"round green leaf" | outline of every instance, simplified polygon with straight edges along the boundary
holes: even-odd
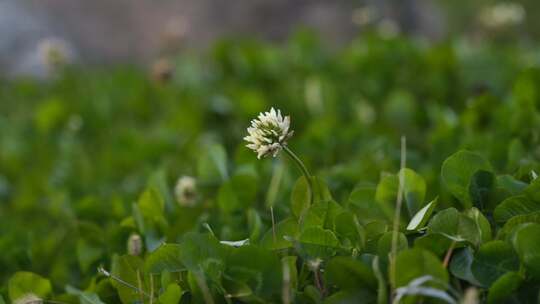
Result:
[[[139,256],[124,255],[122,256],[115,256],[113,259],[111,272],[113,275],[134,286],[139,286],[139,282],[145,287],[144,265],[142,260]],[[117,290],[122,303],[132,303],[140,299],[139,295],[131,288],[116,280],[111,280],[112,284]]]
[[[371,303],[375,303],[376,299],[377,299],[375,293],[365,288],[358,288],[354,289],[346,290],[341,290],[324,299],[323,304],[342,304]],[[298,302],[301,303],[307,303],[305,302]]]
[[[469,190],[469,194],[473,204],[482,210],[488,207],[492,198],[493,192],[496,186],[496,179],[495,175],[491,172],[483,170],[480,170],[473,174],[470,182],[468,190]]]
[[[444,184],[448,191],[453,195],[467,208],[472,207],[472,201],[469,192],[469,185],[474,174],[479,171],[482,170],[490,172],[492,169],[490,163],[478,154],[463,150],[448,157],[443,163],[441,171],[441,177]]]
[[[477,208],[474,207],[464,212],[464,215],[470,218],[474,221],[475,225],[477,228],[481,242],[487,242],[491,240],[492,238],[492,234],[491,225],[487,219]]]
[[[277,256],[271,252],[260,247],[252,245],[248,245],[232,249],[227,259],[226,276],[237,283],[245,283],[255,295],[268,296],[280,291],[282,280],[282,266]]]
[[[22,272],[17,272],[9,279],[8,284],[8,288],[9,298],[14,301],[27,294],[33,294],[41,298],[46,298],[52,291],[52,287],[50,281],[34,273],[30,272],[20,271]]]
[[[297,243],[299,252],[308,259],[324,259],[334,255],[338,246],[339,246],[339,242],[337,238],[331,230],[327,230],[319,227],[310,227],[303,231],[300,235]]]
[[[298,218],[302,215],[302,213],[310,207],[311,203],[309,199],[310,197],[308,184],[305,176],[301,176],[295,183],[291,193],[291,210],[294,216]],[[319,178],[313,175],[311,178],[313,189],[313,203],[321,203],[331,201],[332,197],[329,190],[324,181]]]
[[[370,267],[366,265],[362,262],[354,259],[352,257],[348,257],[338,256],[340,257],[335,257],[328,261],[325,268],[325,276],[329,284],[334,285],[341,289],[353,289],[366,286],[370,288],[375,288],[377,285],[377,281]]]
[[[177,304],[179,303],[182,296],[182,291],[181,287],[174,283],[168,284],[164,291],[160,296],[159,294],[159,303],[162,304]]]
[[[506,222],[503,227],[499,230],[498,235],[498,239],[506,239],[511,236],[516,229],[520,226],[525,223],[536,223],[540,224],[540,212],[534,212],[534,213],[522,215],[515,216]]]
[[[357,214],[362,214],[362,218],[358,218],[361,223],[364,224],[367,222],[374,220],[381,220],[387,218],[381,206],[375,201],[375,197],[376,191],[377,186],[373,184],[361,184],[356,187],[351,193],[348,199],[348,205],[355,209],[357,212]]]
[[[459,242],[467,241],[477,246],[481,240],[480,232],[474,220],[460,213],[454,208],[448,208],[437,213],[430,221],[428,227],[428,231],[431,233],[435,233],[440,234],[454,241]]]
[[[506,273],[512,271],[517,271],[519,268],[519,260],[511,245],[503,241],[496,240],[483,244],[475,254],[473,262],[471,266],[471,270],[476,280],[483,286],[489,287],[501,276]]]
[[[474,260],[474,255],[473,250],[469,247],[464,247],[466,248],[457,249],[452,256],[449,267],[450,273],[456,277],[463,280],[467,281],[472,284],[479,285],[478,281],[477,281],[472,272],[471,267]]]
[[[335,216],[334,222],[334,230],[339,236],[347,238],[353,242],[355,242],[358,246],[363,247],[365,242],[366,235],[365,230],[359,223],[356,217],[352,212],[348,211],[344,211]]]
[[[324,228],[329,229],[334,229],[335,217],[344,210],[340,205],[332,200],[328,201],[323,201],[317,202],[310,206],[304,214],[300,222],[301,226],[301,230],[311,227],[315,226]]]
[[[434,278],[446,283],[448,282],[448,274],[441,262],[433,253],[422,249],[415,248],[413,249],[408,249],[400,252],[397,256],[395,264],[395,270],[396,276],[395,287],[406,286],[411,281],[422,276],[430,275]]]
[[[403,168],[404,179],[403,192],[405,201],[410,218],[415,214],[424,206],[424,202],[426,191],[426,183],[423,177],[418,174],[413,170],[408,168]],[[398,173],[398,179],[400,174]]]
[[[414,171],[405,167],[404,169],[396,174],[388,174],[382,177],[382,178],[377,186],[375,198],[381,209],[386,215],[388,219],[393,219],[394,208],[399,186],[399,177],[402,171],[403,173],[404,180],[403,189],[403,196],[406,209],[410,218],[424,206],[424,202],[426,190],[426,184],[424,179]]]
[[[540,211],[540,201],[536,202],[524,195],[516,195],[518,196],[513,196],[506,199],[495,208],[494,213],[494,217],[496,221],[501,222],[505,222],[514,216],[523,215],[529,214],[535,212]]]
[[[443,257],[451,245],[453,241],[450,239],[440,234],[434,233],[428,233],[419,237],[414,240],[414,247],[421,248],[425,249],[431,252],[440,257]]]
[[[497,279],[492,285],[489,289],[487,302],[490,304],[501,303],[507,303],[508,301],[520,286],[524,279],[516,272],[508,272]]]
[[[397,175],[393,174],[385,174],[381,179],[377,186],[376,190],[375,199],[378,205],[378,208],[380,208],[384,214],[387,220],[392,220],[394,215],[394,208],[398,191],[399,184],[399,180]]]
[[[164,271],[173,272],[177,272],[185,269],[180,257],[181,245],[175,244],[163,244],[148,255],[145,261],[145,270],[147,273],[158,274],[162,273]]]
[[[391,251],[392,245],[393,232],[391,231],[385,233],[379,238],[377,246],[377,253],[380,258],[386,260],[388,256]],[[402,233],[398,233],[397,251],[399,252],[408,248],[408,242],[406,236]]]
[[[516,231],[513,241],[514,247],[527,269],[528,272],[536,278],[540,278],[540,224],[531,223],[529,224],[524,224],[521,228]]]
[[[292,242],[289,240],[297,236],[299,230],[297,221],[292,218],[288,218],[276,224],[274,228],[266,232],[261,241],[261,245],[265,248],[275,250],[288,248],[293,246]]]

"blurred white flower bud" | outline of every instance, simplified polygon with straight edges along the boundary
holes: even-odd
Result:
[[[195,204],[197,196],[197,188],[196,179],[192,177],[188,176],[181,176],[177,181],[174,191],[176,199],[179,205],[184,206],[192,206]]]
[[[317,271],[320,267],[322,263],[322,259],[318,258],[317,258],[315,259],[314,259],[307,261],[307,265],[310,270],[313,271]]]
[[[138,234],[131,234],[128,240],[127,247],[127,251],[129,255],[139,256],[142,252],[142,239],[140,235]]]
[[[50,37],[39,40],[32,48],[21,53],[18,61],[13,67],[12,73],[15,75],[20,75],[36,77],[41,79],[45,79],[55,75],[59,71],[61,67],[75,62],[77,58],[75,48],[67,41],[63,39],[55,37]]]
[[[357,25],[362,26],[372,23],[379,17],[375,7],[369,6],[365,6],[363,7],[357,8],[353,10],[351,18],[352,22]]]
[[[73,114],[75,115],[71,115],[68,120],[68,129],[73,132],[76,132],[80,130],[83,125],[84,122],[81,116],[79,115]]]
[[[493,29],[517,25],[522,23],[524,21],[526,13],[525,10],[521,4],[512,2],[502,2],[485,8],[480,12],[479,19],[482,24],[487,27]]]
[[[354,108],[358,119],[363,125],[370,125],[374,123],[376,119],[376,112],[374,108],[369,102],[365,100],[362,100],[355,104]]]
[[[53,70],[59,67],[67,64],[71,62],[73,58],[73,53],[70,47],[67,42],[61,39],[55,38],[48,38],[41,40],[38,44],[38,53],[40,57],[41,61],[48,69]]]

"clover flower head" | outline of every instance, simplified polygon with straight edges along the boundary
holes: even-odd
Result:
[[[190,176],[181,176],[177,181],[176,185],[174,190],[176,199],[178,204],[182,206],[192,206],[195,204],[197,196],[197,184],[196,179]]]
[[[283,147],[287,145],[287,140],[292,136],[293,132],[289,130],[290,124],[290,117],[288,116],[283,117],[280,110],[276,110],[273,107],[269,112],[260,113],[259,116],[251,121],[251,125],[247,130],[249,135],[243,138],[246,141],[250,143],[245,146],[256,152],[259,159],[270,155],[274,157],[280,152]]]

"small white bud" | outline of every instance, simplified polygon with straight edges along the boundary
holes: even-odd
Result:
[[[140,235],[138,234],[131,234],[129,238],[127,244],[127,251],[129,255],[139,256],[142,252],[142,239]]]
[[[195,204],[197,196],[197,186],[196,179],[190,176],[181,176],[177,181],[174,191],[176,199],[179,205],[184,206],[192,206]]]
[[[312,271],[317,271],[319,269],[322,262],[322,259],[318,258],[310,260],[307,262],[308,268]]]
[[[49,69],[53,70],[58,67],[63,66],[69,63],[73,60],[74,55],[72,50],[67,42],[61,39],[52,37],[53,38],[46,38],[41,40],[37,46],[39,55],[41,59],[41,62],[45,64]]]

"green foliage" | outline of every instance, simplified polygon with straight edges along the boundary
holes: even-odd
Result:
[[[481,240],[480,230],[478,225],[474,220],[463,214],[459,213],[457,209],[453,208],[449,208],[441,211],[435,215],[429,223],[428,228],[429,233],[438,234],[442,235],[456,242],[468,242],[474,245],[478,245]]]
[[[521,260],[531,275],[539,279],[540,277],[540,224],[530,223],[532,224],[526,224],[516,232],[513,242],[515,250],[516,250]]]
[[[523,278],[516,272],[507,272],[496,280],[489,289],[487,303],[501,303],[509,300],[520,286],[523,280]]]
[[[519,268],[519,260],[511,245],[503,241],[496,240],[483,244],[476,253],[473,261],[471,265],[471,271],[477,281],[484,286],[490,286],[501,276],[510,271],[517,271]]]
[[[479,290],[481,303],[526,303],[538,298],[540,275],[540,179],[535,178],[540,171],[540,102],[540,72],[529,50],[516,46],[506,49],[452,42],[425,44],[402,38],[383,38],[367,35],[342,49],[330,50],[304,31],[280,46],[242,40],[221,42],[205,55],[181,54],[171,62],[174,77],[167,82],[156,82],[139,69],[126,67],[95,69],[66,68],[51,80],[0,79],[0,287],[0,303],[32,294],[47,301],[67,303],[387,303],[399,299],[404,303],[462,302],[462,292],[472,285]],[[287,144],[305,163],[311,173],[314,193],[311,200],[307,181],[285,154],[258,160],[242,139],[252,118],[273,106],[291,116],[291,128],[296,132]],[[402,210],[397,234],[393,233],[400,174],[404,177]],[[407,168],[400,169],[400,136],[407,138]],[[177,181],[185,175],[197,182],[188,189]]]
[[[374,289],[376,285],[376,279],[370,266],[362,262],[349,257],[338,256],[331,259],[327,264],[325,274],[328,283],[340,289],[354,289],[360,287],[364,287],[367,289]]]
[[[452,195],[453,195],[462,203],[464,207],[472,207],[472,199],[471,194],[477,197],[481,195],[476,193],[480,190],[479,182],[474,182],[470,192],[469,189],[470,182],[479,180],[478,174],[482,172],[488,172],[482,175],[488,174],[491,170],[491,166],[481,155],[467,151],[459,151],[444,161],[441,171],[441,177],[443,182]]]
[[[81,304],[105,304],[99,297],[98,295],[92,292],[84,291],[79,290],[68,285],[67,287],[66,285],[66,292],[71,295],[74,295],[78,297]]]
[[[148,255],[145,261],[145,272],[153,274],[161,274],[163,271],[176,272],[184,270],[185,268],[180,257],[181,251],[183,250],[182,245],[176,244],[163,244],[155,250]]]
[[[395,264],[395,274],[396,272],[395,283],[395,287],[405,286],[413,280],[425,275],[428,275],[436,279],[446,283],[448,282],[448,273],[438,258],[430,252],[422,249],[417,249],[415,248],[402,251],[397,255]]]
[[[310,227],[300,233],[297,243],[297,247],[300,255],[306,259],[309,260],[325,259],[335,255],[339,242],[339,241],[335,235],[331,230],[324,229],[320,227]]]
[[[137,301],[140,299],[145,297],[143,293],[135,289],[136,288],[141,289],[148,282],[145,282],[146,278],[144,274],[144,269],[143,260],[136,256],[122,255],[124,256],[115,256],[112,261],[111,272],[115,277],[119,278],[123,281],[112,280],[112,284],[118,292],[118,294],[123,303],[132,303]]]
[[[181,287],[176,284],[172,283],[168,285],[167,285],[164,291],[159,297],[159,303],[164,304],[175,304],[179,303],[182,296],[182,292]]]
[[[411,219],[407,227],[407,230],[417,230],[423,228],[428,221],[437,204],[437,197],[436,199],[432,201],[426,205],[415,214]]]
[[[29,272],[17,272],[10,278],[8,282],[8,286],[9,298],[14,301],[28,294],[34,294],[35,296],[43,298],[49,295],[52,291],[52,287],[50,281],[36,274]]]

